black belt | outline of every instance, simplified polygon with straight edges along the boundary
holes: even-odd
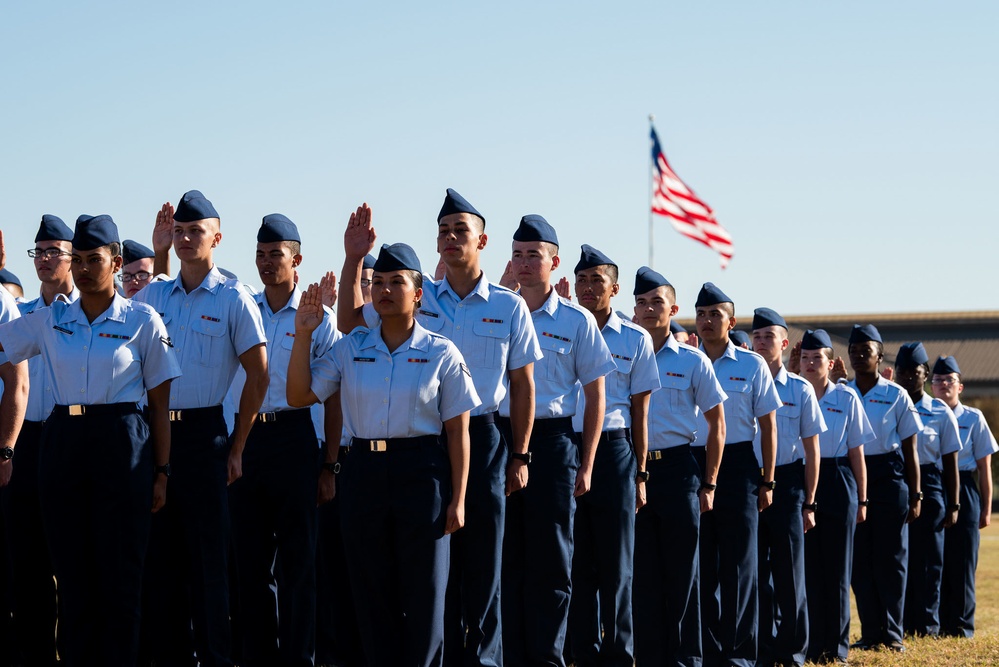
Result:
[[[825,457],[820,459],[820,467],[837,467],[847,465],[849,465],[849,457]]]
[[[352,438],[351,447],[356,448],[362,451],[379,452],[385,452],[416,449],[427,446],[440,446],[440,438],[436,435],[416,436],[418,437],[405,438],[371,439]]]
[[[688,444],[662,449],[649,450],[647,454],[647,461],[658,461],[683,455],[690,456],[690,445]]]
[[[257,423],[266,424],[270,424],[279,422],[286,423],[293,420],[311,419],[311,411],[309,408],[292,409],[279,411],[257,413]],[[238,419],[238,414],[237,412],[234,419]]]
[[[556,417],[558,418],[540,419],[536,419],[533,423],[532,434],[542,434],[569,433],[573,431],[572,426],[572,417]]]
[[[607,442],[616,439],[630,439],[631,435],[631,428],[622,428],[620,429],[614,429],[603,431],[600,437],[600,442]]]
[[[471,416],[469,422],[469,427],[479,427],[496,423],[497,413],[495,412],[491,412],[480,415]]]
[[[172,409],[168,411],[169,421],[174,422],[205,421],[205,420],[214,419],[223,417],[223,409],[221,405],[217,405],[208,407],[181,409],[176,410]]]
[[[865,454],[865,460],[870,463],[881,463],[889,461],[891,457],[902,457],[900,450],[894,450],[888,453],[873,455],[869,455]]]
[[[133,412],[138,413],[140,410],[137,403],[133,402],[125,402],[121,403],[99,404],[83,405],[85,404],[61,405],[55,405],[51,414],[55,416],[67,416],[71,417],[90,416],[115,415],[127,414]]]
[[[780,471],[784,472],[786,471],[795,472],[799,469],[803,469],[803,460],[798,460],[787,464],[775,465],[775,472]]]

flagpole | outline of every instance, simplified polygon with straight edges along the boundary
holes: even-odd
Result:
[[[651,203],[652,199],[653,177],[652,172],[653,166],[647,162],[649,173],[647,196],[648,216],[649,214],[648,227],[648,249],[649,255],[648,264],[650,268],[654,268],[654,239],[653,216]],[[649,114],[650,130],[650,135],[655,118],[653,114]],[[650,152],[651,151],[647,151],[647,159]]]

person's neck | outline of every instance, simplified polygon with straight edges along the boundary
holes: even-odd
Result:
[[[525,301],[532,312],[541,308],[550,296],[553,288],[549,282],[544,282],[529,287],[522,285],[520,291],[521,296]]]
[[[648,330],[653,343],[653,350],[657,352],[664,346],[671,334],[668,323],[666,327]]]
[[[483,275],[478,261],[474,261],[468,263],[454,266],[445,264],[445,274],[447,281],[458,297],[462,299],[475,289]]]
[[[68,296],[72,293],[75,288],[74,282],[71,275],[67,275],[64,279],[58,282],[45,282],[41,283],[40,293],[43,301],[46,306],[51,305],[58,295],[62,294]]]
[[[609,304],[604,308],[592,311],[590,311],[595,319],[599,330],[602,330],[607,323],[613,311],[612,307]]]
[[[81,294],[80,299],[80,305],[89,322],[91,323],[108,309],[113,301],[116,293],[112,285],[110,288],[100,293],[93,294]]]
[[[921,401],[924,395],[924,391],[920,388],[916,391],[908,391],[911,400],[915,403]]]
[[[783,365],[780,356],[776,360],[770,361],[768,359],[768,366],[772,377],[775,378],[777,377]]]
[[[413,313],[388,316],[383,316],[381,323],[381,336],[389,351],[393,352],[410,338],[413,333],[415,321]]]
[[[727,336],[719,340],[712,341],[704,340],[702,339],[701,343],[705,352],[709,359],[713,362],[722,357],[728,348],[729,340]]]
[[[295,289],[295,284],[293,280],[288,281],[275,285],[267,285],[264,289],[264,294],[271,312],[276,313],[287,305],[292,297]]]
[[[811,384],[817,399],[821,399],[826,392],[828,384],[828,375],[821,378],[812,379],[806,376],[806,380]]]
[[[956,397],[952,402],[950,401],[944,401],[948,406],[951,410],[955,409],[960,403],[959,397]]]
[[[861,394],[865,394],[878,384],[878,378],[880,377],[876,369],[874,372],[868,373],[855,373],[855,383]]]
[[[211,258],[204,260],[181,261],[180,277],[183,288],[188,293],[199,286],[214,266],[214,261]]]

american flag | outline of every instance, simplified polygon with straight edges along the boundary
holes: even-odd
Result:
[[[671,168],[661,147],[656,131],[653,126],[651,130],[653,180],[651,208],[652,213],[667,217],[678,232],[715,250],[720,256],[721,267],[725,268],[733,255],[733,246],[730,234],[719,224],[712,209],[690,189],[683,182]]]

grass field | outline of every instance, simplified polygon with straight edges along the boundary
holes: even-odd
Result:
[[[999,528],[994,522],[982,535],[976,582],[977,586],[976,632],[973,639],[941,638],[906,638],[907,651],[903,654],[891,653],[883,650],[871,651],[850,650],[849,665],[878,667],[927,665],[953,667],[978,666],[999,666]],[[852,612],[851,641],[859,639],[861,629],[855,607]]]

